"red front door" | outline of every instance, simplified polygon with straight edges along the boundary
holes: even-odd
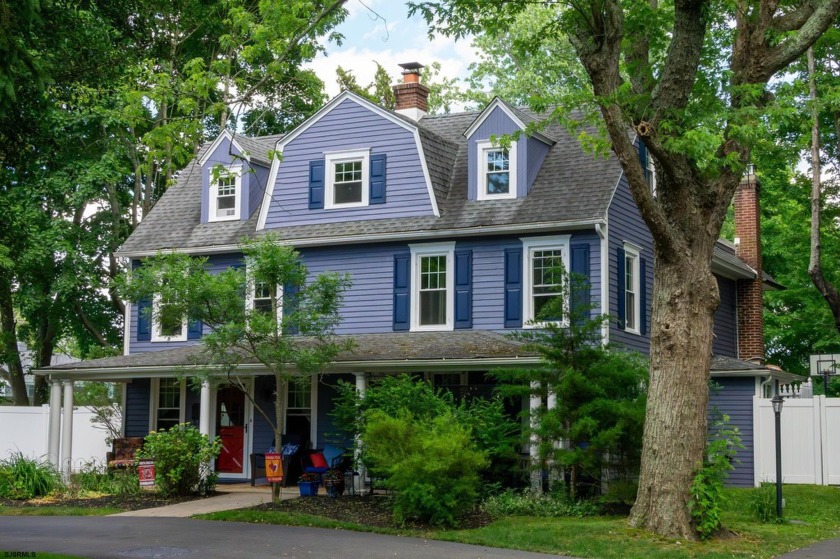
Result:
[[[222,387],[217,394],[216,419],[216,432],[221,440],[222,448],[216,466],[216,470],[221,473],[231,473],[240,474],[244,472],[245,424],[245,396],[239,389],[231,387]]]

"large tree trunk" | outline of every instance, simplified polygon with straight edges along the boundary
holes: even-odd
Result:
[[[12,390],[14,404],[18,406],[29,406],[30,402],[27,394],[22,365],[17,345],[17,335],[12,296],[12,283],[6,275],[0,274],[0,337],[0,345],[4,350],[3,359],[8,367],[8,377]]]
[[[657,252],[655,260],[656,288],[654,292],[651,339],[651,370],[638,495],[629,520],[633,526],[646,528],[663,535],[696,540],[687,504],[691,482],[701,464],[706,442],[709,369],[713,316],[719,301],[718,287],[710,268],[713,241],[709,240],[697,248],[699,254],[677,258],[672,254],[665,257]]]

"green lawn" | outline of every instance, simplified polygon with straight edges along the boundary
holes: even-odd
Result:
[[[23,506],[21,507],[0,505],[0,516],[90,516],[115,514],[124,511],[122,509],[111,507],[89,507],[67,506]]]
[[[403,534],[457,542],[595,558],[619,559],[646,558],[677,558],[772,557],[823,539],[840,537],[840,488],[809,486],[785,486],[784,491],[787,506],[785,510],[786,518],[798,523],[762,524],[753,520],[748,506],[750,490],[734,489],[727,491],[730,498],[723,524],[734,534],[702,543],[669,540],[655,537],[641,531],[628,528],[625,519],[620,517],[601,517],[582,519],[561,518],[505,517],[485,527],[471,530],[442,530],[423,532],[377,528],[293,513],[257,511],[248,509],[201,515],[203,519],[298,525]]]

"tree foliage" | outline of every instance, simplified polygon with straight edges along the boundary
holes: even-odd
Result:
[[[773,100],[767,91],[767,82],[794,62],[831,26],[840,11],[840,2],[784,3],[766,0],[728,4],[701,0],[667,3],[607,0],[594,0],[570,4],[546,3],[540,7],[551,15],[525,45],[534,54],[565,36],[585,71],[591,88],[580,92],[599,112],[611,146],[620,163],[639,211],[654,237],[655,275],[651,337],[651,377],[638,497],[631,516],[631,524],[668,536],[696,538],[688,505],[691,482],[704,457],[713,314],[719,303],[718,285],[711,271],[712,257],[731,199],[755,147],[761,122]],[[532,3],[525,1],[491,3],[478,0],[441,0],[410,3],[410,13],[421,12],[433,30],[460,37],[475,32],[503,38]],[[656,197],[651,192],[637,153],[636,138],[642,139],[657,169]],[[559,106],[551,116],[566,121],[572,107]],[[678,438],[682,443],[675,452],[659,452],[659,448]]]
[[[187,0],[170,1],[152,0],[24,0],[20,2],[0,2],[0,176],[0,208],[5,218],[0,228],[0,374],[11,382],[17,403],[27,403],[17,342],[24,340],[36,355],[34,367],[49,366],[56,343],[71,338],[80,358],[103,354],[101,347],[119,351],[124,304],[108,286],[121,270],[113,254],[173,181],[175,173],[194,157],[200,145],[224,129],[263,134],[287,131],[321,107],[325,98],[321,81],[302,65],[324,49],[325,41],[342,39],[333,29],[345,16],[344,1],[301,0],[278,2]],[[46,400],[45,380],[39,377],[33,404]]]

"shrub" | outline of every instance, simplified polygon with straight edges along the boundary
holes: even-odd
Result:
[[[406,414],[396,417],[376,410],[368,418],[362,437],[366,463],[374,476],[384,478],[384,485],[395,492],[393,513],[395,521],[402,524],[409,520],[418,520],[437,525],[452,526],[456,524],[458,514],[470,509],[475,503],[478,495],[479,471],[487,465],[486,453],[477,449],[466,428],[460,425],[449,412],[427,421],[418,422]]]
[[[184,496],[195,492],[204,493],[212,490],[215,486],[217,475],[208,465],[219,455],[221,444],[219,440],[210,441],[208,436],[202,434],[192,424],[184,423],[162,431],[150,433],[145,439],[144,447],[138,453],[138,459],[153,459],[155,463],[156,484],[160,492],[165,496],[177,495]]]
[[[759,522],[765,523],[772,522],[780,522],[781,520],[776,513],[776,491],[775,484],[770,482],[762,482],[760,486],[751,490],[749,501],[749,508]]]
[[[720,529],[722,508],[726,501],[724,485],[730,471],[734,468],[733,463],[738,448],[743,448],[737,427],[730,426],[728,416],[722,415],[713,423],[713,433],[707,447],[705,463],[696,474],[691,485],[689,507],[695,529],[703,540],[708,539]]]
[[[593,516],[599,514],[599,507],[591,501],[582,500],[576,501],[570,498],[564,489],[545,494],[537,494],[527,491],[522,493],[510,490],[488,498],[482,505],[483,510],[494,517],[507,516],[569,517],[575,517],[579,518]]]
[[[132,468],[113,470],[109,470],[104,466],[92,461],[84,465],[70,476],[70,490],[82,493],[92,492],[124,496],[139,493],[140,489],[136,469]]]
[[[24,456],[21,452],[17,452],[7,459],[0,461],[0,497],[11,499],[29,499],[48,495],[61,488],[61,477],[53,465],[46,461],[31,459]]]

